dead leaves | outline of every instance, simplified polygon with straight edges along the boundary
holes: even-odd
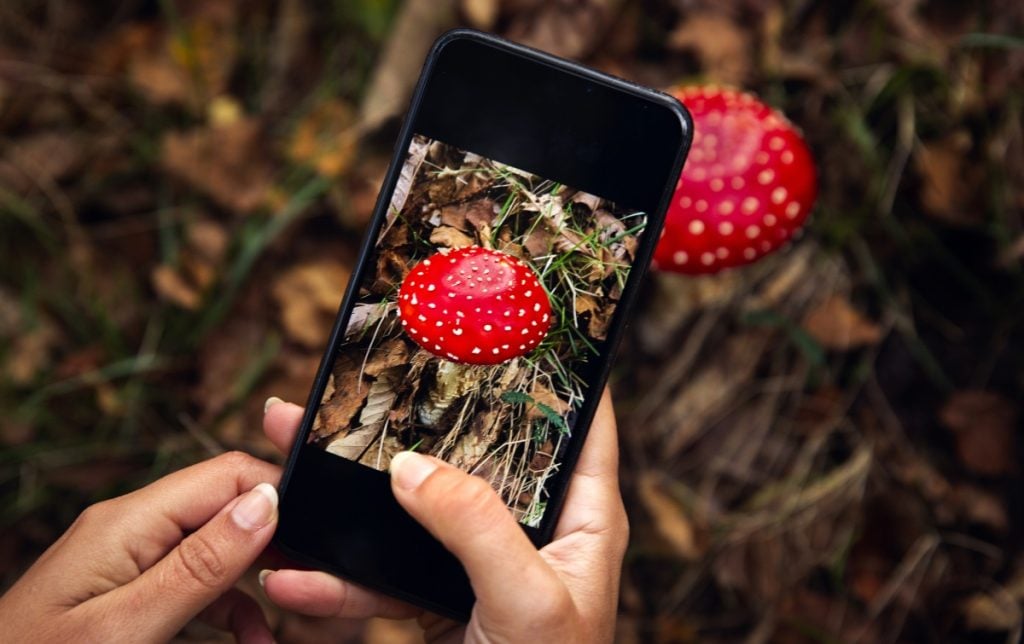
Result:
[[[956,132],[938,141],[922,144],[915,148],[913,158],[915,168],[922,181],[920,197],[924,209],[931,215],[948,223],[964,225],[977,225],[985,219],[983,205],[977,202],[975,196],[981,179],[970,155],[971,141],[967,132]]]
[[[355,157],[358,140],[354,111],[348,104],[336,99],[330,99],[320,103],[301,119],[294,131],[288,149],[288,156],[295,162],[308,165],[314,168],[325,177],[335,179],[343,175],[350,168]]]
[[[282,274],[274,283],[272,293],[280,308],[282,325],[288,337],[306,347],[319,349],[324,346],[346,288],[350,273],[347,266],[335,260],[327,259],[297,265]]]
[[[249,214],[267,202],[274,171],[264,146],[262,122],[253,118],[243,117],[232,123],[183,131],[173,131],[166,134],[162,142],[161,163],[168,173],[209,196],[215,203],[229,211],[239,214]]]
[[[329,437],[349,427],[352,420],[365,401],[369,393],[369,386],[360,377],[360,365],[352,358],[343,354],[337,358],[320,406],[310,437],[310,441]]]
[[[939,412],[939,418],[943,425],[952,432],[955,439],[957,455],[964,466],[973,472],[985,476],[1002,476],[1018,471],[1016,460],[1016,434],[1018,425],[1019,411],[1016,405],[996,393],[976,390],[966,390],[954,393]]]
[[[475,245],[474,238],[451,226],[438,226],[432,230],[429,239],[430,242],[441,247],[454,249],[463,248]]]
[[[834,350],[843,351],[877,344],[882,338],[882,329],[854,308],[847,299],[839,295],[832,295],[805,316],[802,323],[803,329],[824,348]]]
[[[707,534],[696,523],[679,501],[665,489],[665,480],[653,473],[641,475],[637,484],[637,491],[640,501],[651,518],[653,527],[659,535],[674,551],[681,558],[688,561],[694,561],[703,556],[707,548]]]
[[[730,17],[716,11],[697,11],[689,14],[675,29],[669,37],[669,46],[677,50],[694,52],[700,60],[705,71],[709,78],[718,82],[737,85],[741,85],[750,73],[750,36],[738,27],[736,21]]]
[[[197,311],[204,295],[218,277],[221,264],[228,242],[228,234],[223,226],[214,220],[205,219],[194,222],[187,227],[185,246],[181,251],[179,264],[176,268],[164,263],[156,266],[151,273],[151,281],[154,289],[158,296],[183,308]]]

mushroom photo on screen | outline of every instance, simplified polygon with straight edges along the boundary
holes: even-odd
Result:
[[[587,395],[583,373],[600,350],[635,257],[647,215],[558,182],[422,136],[413,137],[384,222],[375,239],[369,269],[359,284],[353,311],[340,343],[308,442],[329,452],[384,471],[396,452],[413,448],[488,479],[517,518],[528,525],[538,524],[546,504],[545,480],[557,472],[580,405]]]

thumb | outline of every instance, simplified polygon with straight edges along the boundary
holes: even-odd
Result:
[[[108,594],[125,593],[131,598],[127,604],[120,603],[124,598],[111,598],[115,605],[131,605],[133,622],[138,626],[140,639],[157,641],[170,639],[191,619],[233,586],[269,543],[277,523],[278,496],[274,486],[261,482],[249,491],[235,498],[207,523],[185,538],[163,558],[132,582]]]
[[[476,613],[484,612],[487,620],[494,623],[523,625],[524,620],[564,619],[570,613],[572,601],[567,590],[555,572],[540,555],[497,494],[483,478],[467,474],[435,458],[412,452],[401,452],[391,460],[392,489],[398,502],[464,565],[478,600]],[[529,592],[509,592],[510,588],[529,589]]]

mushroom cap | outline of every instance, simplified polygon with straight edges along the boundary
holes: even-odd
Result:
[[[528,353],[540,345],[552,323],[552,309],[547,292],[532,269],[518,258],[503,252],[473,246],[454,250],[445,249],[417,263],[403,280],[398,293],[398,311],[403,329],[421,347],[431,353],[454,362],[473,364],[497,364]]]
[[[675,88],[671,93],[689,108],[694,124],[693,143],[668,210],[664,230],[655,251],[653,266],[660,270],[690,274],[713,273],[725,268],[751,263],[782,246],[802,225],[813,207],[817,194],[817,174],[811,153],[799,132],[785,116],[761,102],[751,94],[730,88],[690,86]]]

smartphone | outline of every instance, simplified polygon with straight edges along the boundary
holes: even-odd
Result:
[[[426,453],[488,480],[538,548],[550,540],[571,475],[608,374],[610,362],[656,242],[692,136],[690,116],[674,98],[470,29],[445,33],[431,49],[404,121],[367,236],[338,315],[283,476],[277,546],[289,557],[453,618],[467,621],[475,598],[460,563],[399,507],[391,492],[387,470],[392,456],[405,449]]]

